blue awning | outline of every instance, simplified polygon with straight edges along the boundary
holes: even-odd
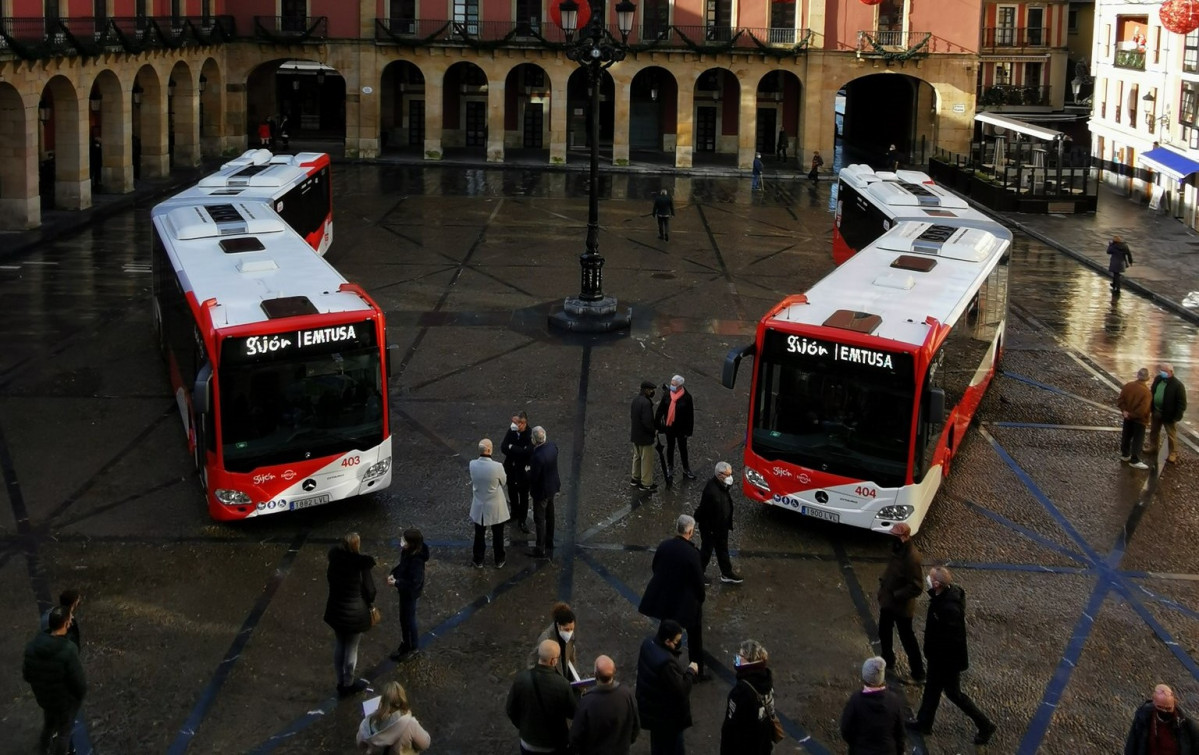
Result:
[[[1199,172],[1199,162],[1185,155],[1165,147],[1157,147],[1141,154],[1138,159],[1151,169],[1177,181],[1181,181],[1192,174]]]

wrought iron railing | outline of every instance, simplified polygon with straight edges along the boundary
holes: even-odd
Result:
[[[8,49],[24,60],[34,60],[60,56],[97,56],[112,52],[136,53],[153,48],[175,48],[193,45],[208,45],[231,41],[236,36],[233,16],[159,18],[142,16],[105,18],[89,17],[49,20],[38,18],[0,18],[0,50]]]
[[[992,51],[998,48],[1007,49],[1021,49],[1031,47],[1039,48],[1047,46],[1051,36],[1049,28],[994,27],[983,29],[982,46],[982,51]]]
[[[979,105],[983,107],[1012,106],[1046,106],[1050,104],[1050,87],[1046,86],[1020,85],[997,85],[979,88],[977,93]]]
[[[255,31],[256,36],[275,42],[291,43],[312,41],[321,42],[328,40],[328,21],[326,16],[313,17],[293,15],[283,16],[254,16]]]
[[[929,32],[922,32],[887,30],[861,30],[858,34],[857,54],[861,57],[871,57],[892,60],[905,60],[937,51],[936,44],[939,40]]]

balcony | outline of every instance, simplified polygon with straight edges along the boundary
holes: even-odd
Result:
[[[285,16],[254,16],[255,37],[276,43],[286,44],[307,42],[320,43],[328,40],[328,25],[326,16],[313,17],[293,15]]]
[[[78,17],[67,19],[47,20],[40,18],[0,18],[0,55],[9,52],[24,60],[41,60],[63,56],[97,57],[107,53],[138,53],[144,50],[215,44],[231,41],[234,37],[234,18],[230,16],[159,18],[141,16],[110,18]]]
[[[980,53],[992,53],[998,50],[1009,52],[1015,50],[1025,50],[1029,48],[1042,49],[1047,47],[1050,36],[1049,29],[1043,28],[996,27],[983,29],[982,43]]]
[[[1050,87],[1046,86],[1026,85],[993,85],[983,88],[979,88],[977,92],[979,107],[1030,106],[1050,106]]]
[[[1145,61],[1146,55],[1144,50],[1117,50],[1114,57],[1113,65],[1118,68],[1143,71],[1145,70]]]
[[[921,32],[886,30],[860,30],[858,34],[857,54],[858,58],[871,58],[892,61],[903,61],[917,57],[923,57],[932,52],[936,52],[937,44],[940,40],[928,32]]]

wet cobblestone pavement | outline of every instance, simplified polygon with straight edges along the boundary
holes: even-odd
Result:
[[[723,458],[739,469],[748,389],[724,390],[718,378],[726,351],[749,340],[757,317],[782,296],[803,290],[831,268],[830,187],[778,180],[751,194],[747,178],[605,175],[601,217],[606,291],[634,310],[634,328],[624,338],[561,338],[545,330],[548,307],[576,290],[586,211],[585,176],[568,172],[337,165],[335,173],[335,242],[328,259],[385,307],[396,356],[391,387],[396,474],[392,489],[366,499],[233,525],[212,523],[203,508],[150,324],[147,206],[115,214],[71,236],[33,248],[0,266],[0,467],[6,482],[0,518],[0,579],[9,672],[0,677],[0,711],[13,751],[33,751],[41,716],[17,668],[41,605],[69,585],[83,589],[83,656],[91,684],[77,741],[81,752],[347,752],[352,746],[360,702],[334,696],[330,630],[323,624],[325,552],[347,530],[361,531],[366,551],[393,565],[402,527],[420,526],[434,552],[420,613],[423,651],[398,665],[386,659],[399,640],[394,595],[380,589],[386,620],[364,638],[358,670],[375,684],[400,679],[439,753],[516,752],[518,737],[503,713],[503,697],[557,598],[576,609],[580,660],[611,654],[625,683],[633,683],[637,645],[653,626],[635,611],[655,547],[679,513],[693,511],[708,470]],[[1158,476],[1119,464],[1116,389],[1140,367],[1167,358],[1191,386],[1197,327],[1160,304],[1129,293],[1113,301],[1104,278],[1043,242],[1019,235],[1012,260],[1012,308],[1004,367],[916,541],[928,562],[950,564],[967,592],[971,655],[965,688],[1000,727],[987,753],[1094,753],[1119,751],[1133,712],[1159,681],[1173,685],[1185,710],[1199,710],[1199,520],[1194,433],[1184,428],[1182,462]],[[836,726],[863,659],[876,651],[875,588],[888,552],[888,541],[738,499],[732,545],[743,585],[713,585],[705,605],[705,643],[716,680],[695,688],[689,752],[715,753],[736,645],[752,636],[769,648],[787,738],[775,752],[844,752]],[[518,408],[560,445],[564,488],[558,503],[559,556],[553,564],[528,560],[518,531],[503,570],[470,568],[467,464],[480,437],[498,438]],[[627,410],[641,380],[665,381],[676,372],[686,376],[698,408],[692,462],[701,477],[647,498],[628,487]],[[944,702],[933,734],[915,743],[920,753],[973,752],[973,727]],[[671,190],[678,210],[668,244],[656,240],[648,200],[659,187]],[[899,687],[911,706],[920,688]]]

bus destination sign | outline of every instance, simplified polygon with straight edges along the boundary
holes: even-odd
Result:
[[[834,361],[889,370],[894,368],[892,353],[868,348],[825,342],[801,336],[789,335],[786,340],[786,351],[792,354],[815,357],[826,357],[831,354]]]
[[[223,352],[226,356],[241,360],[254,360],[273,357],[285,357],[291,354],[304,354],[314,352],[326,353],[347,348],[356,348],[374,345],[374,330],[370,321],[264,335],[258,335],[228,339]]]

